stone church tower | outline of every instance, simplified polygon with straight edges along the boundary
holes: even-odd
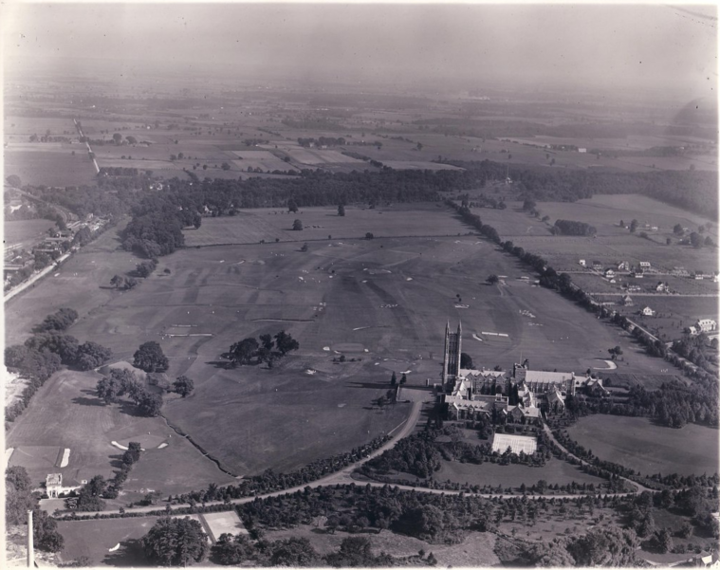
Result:
[[[446,326],[444,356],[442,378],[443,386],[447,386],[449,382],[454,382],[459,375],[461,356],[461,337],[462,333],[461,324],[458,324],[457,332],[450,332],[449,321]]]

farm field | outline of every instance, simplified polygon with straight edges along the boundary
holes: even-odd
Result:
[[[517,488],[524,484],[529,487],[544,479],[549,484],[555,484],[564,485],[572,482],[601,485],[606,481],[602,479],[585,473],[578,468],[558,459],[553,458],[542,467],[530,467],[516,464],[504,465],[499,465],[486,462],[480,465],[442,460],[442,468],[434,474],[434,478],[439,481],[449,481],[453,483],[476,485],[487,485]]]
[[[139,343],[157,340],[170,360],[169,377],[186,374],[195,381],[196,391],[186,399],[168,395],[162,412],[227,468],[239,475],[258,473],[269,467],[285,471],[354,447],[396,427],[408,412],[406,405],[374,410],[370,402],[386,391],[391,372],[407,372],[411,386],[438,381],[445,322],[463,322],[464,348],[479,366],[509,366],[527,356],[533,368],[584,371],[606,356],[607,347],[624,344],[618,332],[551,292],[517,279],[525,274],[513,257],[497,252],[489,242],[472,237],[394,238],[375,240],[309,242],[309,250],[301,253],[296,242],[184,249],[162,259],[156,272],[129,293],[100,288],[115,274],[133,269],[137,259],[122,251],[114,251],[117,243],[109,232],[63,267],[60,277],[47,279],[8,306],[8,339],[23,340],[32,325],[63,305],[75,308],[82,317],[67,331],[82,341],[90,339],[112,348],[115,360],[130,360]],[[256,367],[222,368],[218,356],[237,340],[284,329],[300,341],[301,348],[270,371]],[[8,436],[19,444],[73,446],[29,429],[48,404],[43,390]],[[661,362],[626,350],[624,372],[660,375]],[[108,434],[106,407],[78,406],[86,427],[101,422],[91,433]],[[172,447],[150,453],[131,475],[153,477],[154,461],[158,461],[157,479],[173,479],[160,470],[163,453],[173,453]],[[358,212],[384,220],[388,233],[404,231],[405,212],[399,209],[381,215],[374,211]],[[416,213],[426,228],[433,214],[438,224],[460,225],[447,211]],[[504,276],[505,285],[488,286],[483,283],[491,272]],[[109,449],[95,454],[94,465],[109,467]],[[194,337],[175,337],[177,325],[192,325]],[[80,394],[68,384],[68,395],[94,400],[93,394]],[[78,286],[54,288],[58,278]],[[345,223],[357,212],[351,210],[346,218],[327,216]],[[347,363],[332,364],[340,354],[346,354]],[[57,414],[70,413],[66,407],[58,407]],[[508,337],[491,336],[488,332],[505,333]],[[130,420],[124,415],[113,422]]]
[[[76,144],[72,145],[66,144],[54,146],[50,151],[52,143],[28,143],[24,146],[32,144],[33,150],[25,148],[15,150],[13,145],[5,148],[3,155],[5,175],[16,174],[24,184],[54,186],[69,186],[92,185],[95,180],[95,169],[87,155],[87,151],[84,145]],[[75,151],[75,155],[70,154]]]
[[[669,428],[652,424],[649,419],[629,417],[602,415],[598,414],[582,418],[567,430],[571,438],[592,451],[599,458],[621,464],[647,475],[661,473],[665,475],[675,473],[683,475],[696,474],[711,474],[718,471],[718,430],[693,424],[689,424],[680,429]]]
[[[715,228],[717,224],[713,217],[707,218],[639,194],[620,194],[616,195],[598,195],[571,203],[567,202],[540,202],[537,207],[545,214],[550,215],[552,221],[559,218],[587,222],[598,228],[598,235],[614,234],[626,235],[630,232],[619,227],[621,218],[627,226],[633,218],[639,221],[637,232],[643,231],[645,224],[658,227],[661,232],[671,235],[674,226],[678,223],[693,230],[711,220]]]
[[[47,236],[47,230],[51,228],[55,227],[55,223],[49,220],[43,219],[30,219],[32,220],[10,221],[3,221],[3,231],[4,247],[7,249],[26,241],[41,236]]]

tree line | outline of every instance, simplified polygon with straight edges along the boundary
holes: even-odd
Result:
[[[509,240],[503,242],[494,227],[482,223],[480,217],[472,213],[469,208],[458,205],[451,200],[446,200],[446,204],[455,210],[463,221],[500,246],[506,252],[513,255],[540,275],[539,282],[541,286],[554,290],[590,312],[631,332],[634,339],[645,347],[646,352],[651,356],[663,358],[682,370],[684,374],[694,381],[691,388],[682,393],[687,405],[664,417],[666,421],[673,416],[680,417],[680,410],[697,409],[696,403],[705,400],[707,404],[701,413],[685,414],[686,421],[692,417],[696,421],[714,426],[718,426],[718,381],[715,374],[701,368],[692,368],[680,360],[677,355],[668,351],[663,342],[652,338],[642,330],[636,327],[625,317],[617,313],[613,313],[607,308],[594,301],[586,292],[573,283],[571,276],[566,273],[557,273],[544,258],[526,251]],[[694,353],[691,348],[688,354],[699,358],[702,354],[695,346],[695,340],[682,340],[680,346],[696,348]],[[597,403],[596,407],[603,407],[608,414],[625,409],[621,405],[610,406],[606,403]],[[658,414],[650,417],[659,417],[659,411],[663,408],[652,408]],[[637,406],[634,412],[638,413],[644,407]]]
[[[76,320],[77,314],[73,309],[63,308],[48,317],[33,329],[37,332],[27,339],[24,344],[7,346],[5,350],[5,364],[9,369],[17,371],[21,377],[29,380],[19,398],[5,408],[5,422],[11,422],[18,418],[27,406],[34,395],[47,379],[64,365],[83,371],[94,369],[108,361],[113,354],[110,349],[92,341],[87,341],[81,344],[76,338],[62,332]]]

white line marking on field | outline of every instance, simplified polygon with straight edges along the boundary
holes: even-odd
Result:
[[[157,449],[162,449],[168,446],[169,445],[165,442],[164,442],[160,444]]]
[[[483,339],[480,338],[474,333],[473,332],[472,337],[476,340],[477,340],[481,342],[483,342]]]
[[[360,326],[362,327],[358,327],[351,329],[354,331],[362,330],[364,329],[371,328],[368,326]]]

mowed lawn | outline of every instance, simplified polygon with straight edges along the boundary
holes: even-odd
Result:
[[[676,429],[655,425],[648,418],[640,418],[604,415],[593,415],[581,419],[568,430],[570,437],[594,453],[599,458],[621,464],[647,475],[659,473],[665,475],[676,473],[683,475],[696,474],[711,474],[718,471],[718,430],[690,423],[681,429]]]
[[[82,557],[87,557],[90,561],[90,566],[147,566],[147,561],[143,555],[139,541],[155,524],[157,517],[134,518],[78,521],[62,521],[58,523],[58,530],[64,536],[65,546],[59,557],[65,564]],[[110,552],[117,544],[121,544],[117,550]]]
[[[188,489],[205,487],[209,482],[228,483],[233,479],[220,471],[185,439],[177,436],[161,418],[146,418],[135,415],[131,406],[105,405],[96,397],[94,389],[101,375],[91,372],[87,373],[64,371],[53,376],[33,398],[27,410],[11,425],[6,437],[6,446],[15,448],[9,464],[25,466],[34,484],[38,485],[48,473],[62,473],[65,484],[76,485],[97,475],[112,478],[123,451],[111,445],[111,441],[136,440],[151,433],[157,441],[165,441],[169,445],[162,449],[147,449],[133,469],[123,487],[120,502],[139,499],[151,490],[161,490],[164,495],[181,492]],[[67,467],[60,468],[60,454],[52,451],[52,445],[59,450],[71,449]]]
[[[46,315],[64,306],[77,309],[81,318],[67,331],[82,341],[90,339],[112,348],[115,360],[129,360],[142,342],[159,341],[170,362],[169,378],[185,373],[195,381],[196,391],[186,399],[167,394],[163,414],[238,476],[257,473],[269,468],[284,471],[348,450],[396,427],[407,416],[409,404],[373,409],[372,401],[387,392],[391,372],[406,372],[411,385],[439,382],[446,321],[463,324],[463,351],[471,355],[477,367],[508,367],[526,357],[535,369],[584,371],[606,355],[607,348],[624,342],[614,330],[552,292],[518,279],[528,274],[515,259],[475,236],[310,241],[307,253],[294,242],[184,249],[161,259],[158,270],[131,291],[121,293],[103,288],[114,274],[130,271],[139,260],[118,248],[110,232],[62,267],[60,276],[48,278],[8,306],[9,338],[20,340]],[[93,401],[95,395],[73,391],[54,393],[51,382],[35,399],[9,437],[24,435],[23,445],[53,445],[82,450],[90,433],[102,444],[154,430],[138,419],[104,407],[72,403],[77,396]],[[174,486],[197,487],[206,467],[217,476],[214,465],[198,455],[176,455],[174,434],[169,448],[150,452],[131,474],[132,485],[160,488],[165,479]],[[247,366],[227,370],[219,356],[236,341],[282,330],[299,340],[301,348],[271,369]],[[663,363],[626,349],[624,373],[658,374]],[[382,219],[388,233],[407,231],[404,211],[379,213],[362,212]],[[92,470],[108,473],[112,448],[97,448],[89,462]],[[69,444],[49,427],[68,421],[84,423]],[[435,227],[461,228],[446,209]],[[483,283],[491,273],[502,275],[505,285],[489,286]],[[181,481],[185,461],[200,468]],[[345,218],[326,216],[345,224],[352,220],[353,211]],[[429,220],[430,213],[419,210],[418,219]],[[112,438],[120,426],[127,431]],[[343,354],[345,363],[332,363]]]
[[[523,484],[529,487],[544,479],[548,484],[566,485],[573,482],[580,483],[593,484],[597,487],[603,484],[605,480],[585,473],[578,468],[566,462],[553,458],[541,467],[531,467],[517,464],[505,465],[492,464],[487,462],[479,465],[443,460],[441,469],[435,473],[434,478],[439,481],[449,481],[453,483],[476,485],[482,486],[486,485],[516,488]]]

